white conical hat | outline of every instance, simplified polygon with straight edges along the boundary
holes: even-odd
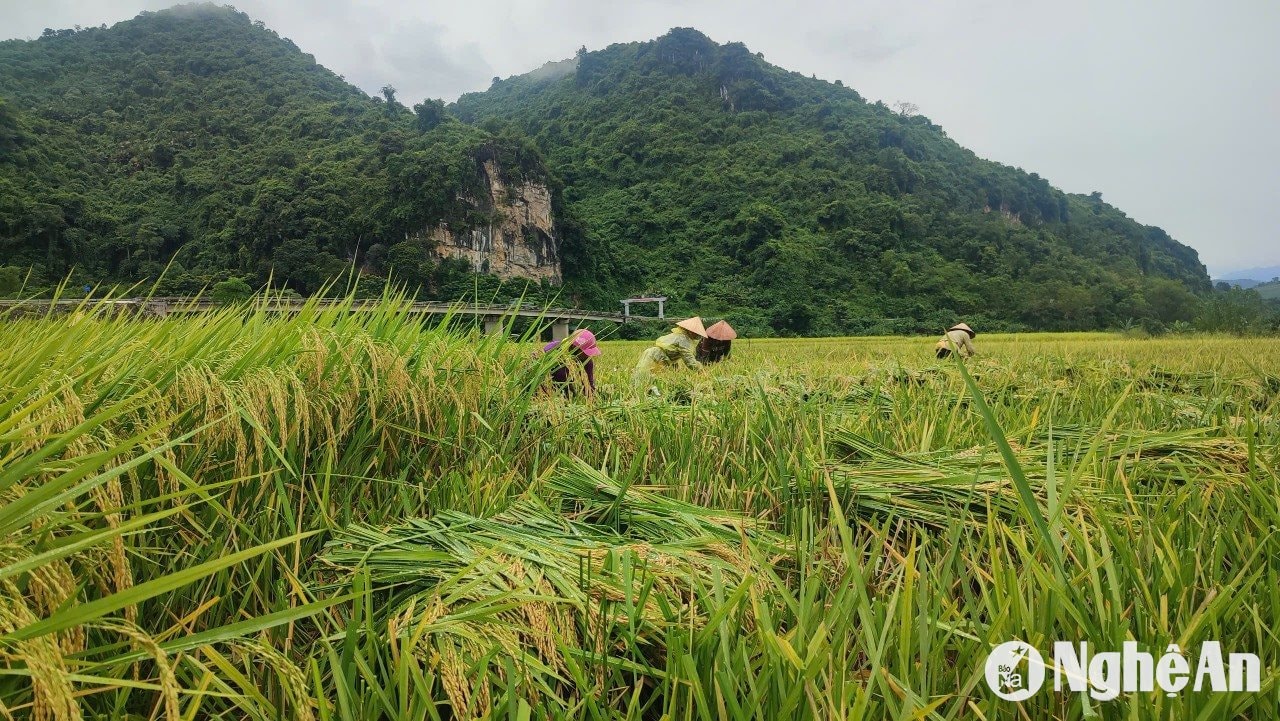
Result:
[[[706,337],[706,329],[700,317],[695,316],[676,323],[677,327],[683,328],[691,332],[700,337]]]
[[[964,331],[972,338],[976,336],[976,332],[971,329],[967,324],[963,323],[959,323],[948,329],[948,331],[955,330],[960,330]]]

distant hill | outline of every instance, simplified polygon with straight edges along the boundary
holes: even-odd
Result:
[[[1223,274],[1219,277],[1215,278],[1213,282],[1224,281],[1242,288],[1251,288],[1262,283],[1266,283],[1280,277],[1280,266],[1267,266],[1247,269]]]
[[[556,79],[524,75],[497,82],[486,92],[464,95],[453,108],[460,118],[493,130],[509,125],[531,135],[565,183],[567,204],[607,251],[593,271],[616,292],[660,291],[674,298],[678,308],[734,317],[757,332],[820,333],[934,329],[964,317],[984,324],[1058,328],[1100,327],[1136,317],[1184,315],[1190,294],[1209,289],[1208,277],[1195,252],[1156,228],[1137,224],[1099,197],[1064,194],[1038,175],[977,158],[924,117],[865,102],[854,90],[777,68],[738,43],[719,45],[693,29],[677,29],[656,40],[579,53],[575,72]]]
[[[926,118],[866,102],[853,90],[774,67],[740,44],[718,45],[694,30],[678,29],[654,41],[613,46],[496,83],[448,108],[436,100],[405,109],[390,89],[371,99],[277,34],[231,8],[192,4],[107,27],[48,32],[38,40],[0,42],[0,267],[35,270],[36,284],[56,282],[72,271],[76,285],[152,280],[169,267],[161,292],[190,292],[233,275],[261,285],[270,277],[306,294],[349,268],[360,269],[373,289],[386,274],[437,298],[495,286],[483,272],[539,279],[542,291],[562,276],[561,302],[615,309],[619,298],[647,290],[670,295],[669,312],[728,316],[748,335],[933,331],[962,318],[981,328],[1100,328],[1148,318],[1166,323],[1186,318],[1210,282],[1194,251],[1093,196],[1066,195],[1038,175],[977,158]]]
[[[1244,289],[1250,289],[1255,287],[1264,282],[1250,278],[1234,278],[1230,279],[1214,279],[1214,283],[1226,283],[1232,286]]]
[[[1273,281],[1275,280],[1253,286],[1253,290],[1257,292],[1263,298],[1269,300],[1280,300],[1280,281]]]
[[[425,103],[414,112],[388,97],[372,98],[321,66],[291,42],[229,7],[191,5],[143,15],[110,28],[50,31],[36,41],[0,41],[0,264],[36,268],[36,282],[55,282],[74,268],[77,285],[153,279],[171,264],[163,290],[188,293],[234,274],[261,283],[271,276],[307,294],[354,264],[380,275],[393,266],[403,281],[443,296],[469,291],[471,283],[450,276],[425,239],[405,241],[443,223],[455,233],[492,224],[492,206],[458,199],[488,197],[487,163],[511,180],[545,182],[548,173],[526,140],[499,137],[449,118],[440,103]]]

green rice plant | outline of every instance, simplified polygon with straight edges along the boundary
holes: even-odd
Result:
[[[522,691],[520,701],[532,707],[553,699],[564,705],[553,710],[559,714],[592,689],[566,683],[577,674],[599,689],[620,676],[660,680],[663,649],[672,629],[704,625],[720,608],[703,600],[702,591],[711,582],[745,587],[750,581],[740,546],[749,539],[780,552],[785,543],[768,532],[746,532],[747,520],[622,486],[577,460],[547,482],[546,491],[555,494],[553,504],[526,497],[495,517],[481,518],[450,511],[385,529],[353,525],[333,539],[324,557],[328,563],[379,590],[373,624],[398,632],[398,652],[413,654],[437,670],[440,684],[430,694],[447,697],[452,713],[463,716],[485,714],[494,700],[470,690],[485,690],[491,676],[507,686],[516,683],[503,659],[513,659]]]
[[[643,342],[603,342],[594,398],[570,400],[538,390],[557,358],[539,356],[532,330],[516,338],[481,335],[455,318],[422,319],[398,296],[276,315],[262,299],[212,312],[155,319],[120,315],[88,299],[71,313],[10,314],[0,322],[0,714],[20,718],[346,719],[501,718],[893,719],[1274,718],[1279,707],[1280,521],[1279,340],[1202,337],[1135,339],[1106,334],[978,335],[980,355],[963,365],[935,360],[927,338],[737,340],[731,359],[703,370],[660,373],[661,398],[640,397],[626,380]],[[1158,655],[1171,642],[1191,651],[1208,639],[1263,660],[1259,694],[1126,694],[1111,702],[1047,690],[1019,704],[1000,700],[986,688],[982,668],[991,646],[1017,637],[1043,648],[1060,639],[1112,649],[1129,640]]]

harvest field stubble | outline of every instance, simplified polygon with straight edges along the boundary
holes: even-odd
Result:
[[[378,312],[308,309],[288,318],[248,309],[161,320],[93,313],[3,319],[0,333],[0,717],[48,719],[393,719],[526,718],[739,719],[1261,719],[1277,717],[1280,597],[1279,484],[1280,340],[1209,337],[1130,339],[1104,334],[977,336],[980,355],[965,365],[933,358],[930,338],[739,340],[730,360],[703,371],[662,373],[663,398],[644,398],[628,385],[640,342],[604,342],[595,401],[566,401],[536,391],[554,359],[534,360],[535,345],[425,325],[391,297]],[[1157,656],[1173,642],[1191,655],[1206,639],[1262,657],[1260,693],[1133,693],[1105,702],[1048,688],[1020,704],[996,699],[982,679],[990,647],[1016,638],[1043,649],[1062,639],[1114,650],[1130,639]]]

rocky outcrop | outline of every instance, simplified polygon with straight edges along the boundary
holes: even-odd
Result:
[[[557,236],[552,214],[551,191],[545,184],[528,181],[510,185],[503,180],[495,162],[489,159],[483,166],[489,191],[489,198],[471,200],[491,211],[493,221],[486,226],[454,230],[443,224],[434,228],[428,233],[439,257],[465,259],[475,272],[491,274],[506,279],[544,280],[558,284],[562,280]]]
[[[1011,210],[1009,204],[1001,204],[998,210],[1001,215],[1012,225],[1022,225],[1021,213],[1016,213]],[[988,204],[983,206],[983,213],[986,214],[993,212],[993,208]]]

